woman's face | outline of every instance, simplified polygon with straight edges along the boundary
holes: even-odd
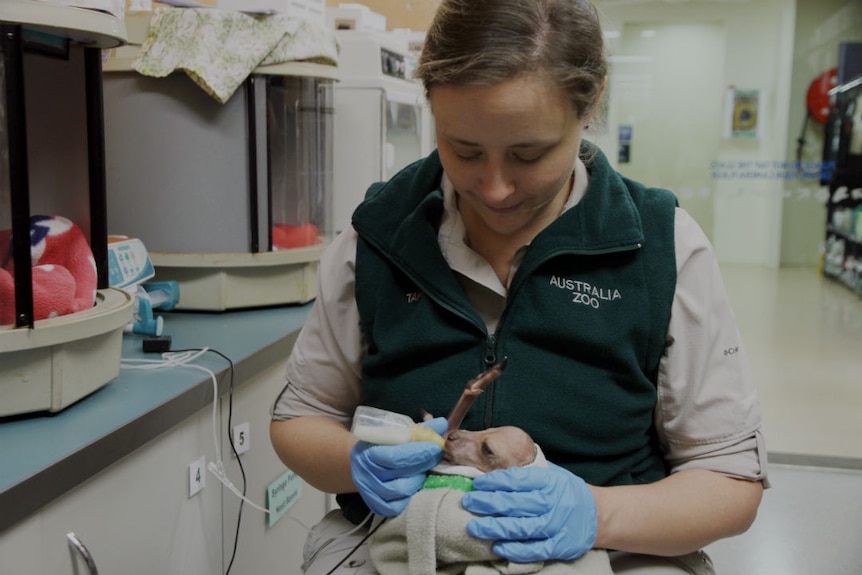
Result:
[[[508,236],[523,234],[535,235],[558,216],[567,198],[584,123],[565,93],[549,79],[536,75],[522,75],[491,86],[436,86],[430,89],[429,97],[435,119],[438,149],[443,166],[459,198],[459,206],[469,234],[479,231]]]

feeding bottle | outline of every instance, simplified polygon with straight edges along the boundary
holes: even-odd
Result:
[[[382,445],[397,445],[414,441],[432,441],[444,448],[445,442],[444,438],[430,428],[416,423],[408,416],[368,406],[358,406],[355,411],[351,429],[351,433],[361,440],[371,443]]]

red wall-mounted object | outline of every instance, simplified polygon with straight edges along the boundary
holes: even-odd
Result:
[[[830,100],[829,91],[833,89],[837,84],[837,68],[832,68],[816,77],[811,83],[808,89],[806,101],[809,114],[816,121],[821,124],[825,124],[829,114],[830,108]]]

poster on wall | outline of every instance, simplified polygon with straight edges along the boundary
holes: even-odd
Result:
[[[618,131],[618,163],[623,164],[630,163],[631,159],[631,148],[633,127],[629,125],[620,125]]]
[[[736,138],[759,138],[762,108],[761,101],[762,95],[760,89],[750,89],[746,90],[731,88],[728,95],[725,128],[725,137]]]

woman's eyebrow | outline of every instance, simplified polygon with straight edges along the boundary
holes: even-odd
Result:
[[[444,134],[445,139],[452,143],[467,146],[479,146],[480,144],[461,138]]]
[[[547,147],[554,145],[557,141],[542,141],[539,140],[535,141],[530,141],[513,144],[508,148],[516,148],[531,149]],[[481,144],[457,137],[454,136],[444,135],[447,140],[452,143],[470,147],[481,147]]]

